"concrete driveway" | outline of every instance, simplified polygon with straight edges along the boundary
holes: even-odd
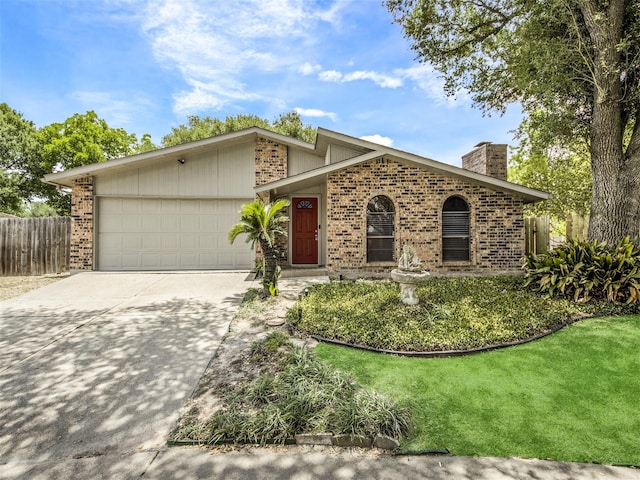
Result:
[[[219,344],[245,291],[251,284],[246,273],[107,273],[89,272],[76,275],[18,297],[0,303],[0,470],[2,478],[50,478],[55,466],[73,459],[96,459],[108,455],[93,478],[139,477],[163,445],[184,401],[188,398]],[[67,470],[61,475],[74,477],[73,472]]]

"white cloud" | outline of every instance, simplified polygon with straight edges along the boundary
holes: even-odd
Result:
[[[304,64],[300,66],[299,71],[301,73],[306,76],[306,75],[310,75],[321,70],[322,70],[322,66],[318,64],[312,64],[309,62],[305,62]]]
[[[425,64],[421,64],[405,69],[399,69],[395,71],[396,74],[410,80],[420,89],[426,93],[430,98],[434,100],[440,105],[451,106],[458,105],[462,103],[467,103],[471,100],[467,92],[461,91],[454,97],[447,96],[444,87],[444,81],[440,75],[435,71],[431,65]]]
[[[311,117],[315,117],[319,118],[324,117],[330,118],[331,120],[335,122],[337,118],[336,113],[332,112],[327,112],[322,110],[316,109],[306,109],[297,107],[293,110],[302,116]]]
[[[147,109],[151,103],[142,96],[136,96],[135,99],[130,99],[127,95],[123,95],[124,99],[118,99],[116,93],[103,91],[76,91],[69,94],[69,98],[79,103],[79,109],[83,111],[90,110],[95,110],[99,117],[104,118],[111,127],[126,127],[134,124],[136,117],[141,109]]]
[[[371,71],[356,71],[348,74],[344,75],[344,81],[367,80],[371,80],[376,84],[383,88],[397,88],[402,86],[403,82],[401,78],[391,76]]]
[[[328,70],[326,71],[320,72],[319,77],[321,81],[336,82],[349,82],[361,80],[370,80],[382,88],[397,88],[402,86],[403,84],[402,78],[395,76],[395,77],[372,71],[355,71],[344,74],[334,70]]]
[[[320,72],[319,76],[320,80],[330,82],[338,82],[342,81],[343,76],[341,73],[334,70],[330,70],[328,71],[324,71]]]
[[[213,108],[217,110],[234,101],[262,99],[271,102],[270,95],[248,90],[247,83],[250,75],[253,79],[263,73],[278,71],[299,62],[301,52],[291,48],[292,42],[300,43],[311,36],[316,22],[335,22],[342,4],[338,2],[324,8],[303,0],[239,0],[231,2],[202,2],[195,0],[150,0],[142,27],[151,44],[154,57],[167,68],[179,71],[188,87],[174,95],[174,111],[182,115]],[[322,67],[308,63],[301,66],[301,71],[317,71]]]
[[[403,87],[407,81],[426,93],[429,98],[436,101],[439,105],[448,106],[460,105],[462,103],[467,103],[471,100],[467,92],[461,91],[454,97],[447,96],[444,89],[444,81],[436,71],[429,64],[422,64],[403,69],[395,69],[392,74],[382,73],[369,70],[359,70],[345,73],[335,70],[324,70],[317,75],[321,81],[342,83],[369,80],[382,88],[389,88],[393,89]]]
[[[358,138],[388,147],[392,147],[394,142],[391,138],[377,134],[373,134],[375,135],[362,136]]]

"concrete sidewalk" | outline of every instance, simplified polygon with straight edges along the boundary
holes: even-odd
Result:
[[[349,451],[324,450],[320,447],[290,448],[281,447],[277,449],[246,448],[241,451],[215,453],[200,448],[179,448],[123,453],[116,452],[82,458],[69,458],[21,466],[20,464],[0,465],[0,477],[8,479],[27,478],[34,480],[48,480],[53,478],[107,480],[114,479],[132,479],[157,480],[180,479],[188,480],[209,479],[242,480],[250,479],[271,480],[291,479],[296,480],[336,479],[401,480],[411,479],[448,480],[452,479],[495,480],[640,480],[640,471],[621,467],[512,458],[485,458],[438,456],[410,456],[404,457],[380,456]]]

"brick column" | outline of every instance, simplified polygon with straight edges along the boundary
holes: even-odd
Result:
[[[83,177],[73,181],[72,189],[71,208],[72,225],[71,230],[70,261],[70,270],[94,270],[93,257],[94,223],[93,224],[94,206],[93,183],[93,177]]]
[[[255,147],[255,184],[260,185],[281,179],[286,178],[288,174],[288,155],[287,146],[262,137],[257,137]],[[278,256],[278,263],[282,265],[287,263],[288,259],[288,242],[286,237],[277,235],[275,245]],[[269,193],[265,197],[265,201],[268,202],[275,200]],[[256,250],[256,258],[261,258],[262,254],[258,247]]]
[[[259,137],[256,139],[255,152],[255,184],[260,185],[288,177],[288,169],[287,146],[280,144],[268,139]]]

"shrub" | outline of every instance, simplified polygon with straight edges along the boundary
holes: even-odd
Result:
[[[224,395],[224,406],[205,423],[190,422],[175,432],[174,439],[186,439],[211,444],[229,442],[263,444],[269,442],[284,443],[298,433],[351,433],[367,435],[385,434],[399,439],[407,435],[410,427],[410,412],[381,394],[358,387],[351,376],[318,360],[313,352],[302,346],[294,346],[285,334],[274,332],[265,339],[251,345],[251,361],[261,364],[273,362],[272,354],[283,351],[285,360],[275,373],[264,374]]]
[[[599,299],[611,302],[631,304],[640,302],[640,248],[627,237],[613,246],[602,243],[573,240],[562,245],[547,254],[526,256],[523,268],[526,272],[526,285],[552,296],[572,298],[576,302],[587,302],[593,299]]]
[[[469,349],[524,340],[559,327],[577,319],[595,315],[614,315],[640,312],[640,302],[629,305],[599,301],[576,303],[568,298],[550,298],[524,287],[525,278],[519,277],[494,277],[472,278],[457,277],[453,278],[433,278],[417,289],[420,305],[408,306],[401,303],[399,286],[393,282],[335,282],[314,286],[288,313],[288,321],[302,333],[369,347],[406,352]]]

